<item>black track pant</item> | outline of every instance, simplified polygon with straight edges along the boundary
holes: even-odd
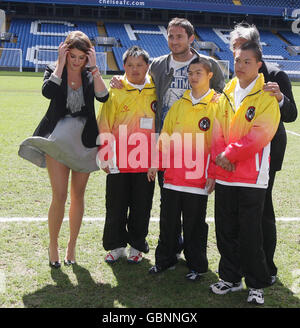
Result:
[[[277,268],[274,262],[274,255],[276,247],[277,239],[276,224],[272,198],[272,191],[274,183],[276,171],[271,170],[269,173],[270,178],[269,179],[269,184],[266,193],[262,222],[263,238],[264,242],[263,247],[265,252],[267,264],[271,275],[277,275]]]
[[[265,255],[263,248],[262,221],[262,216],[266,191],[265,189],[242,187],[226,186],[216,183],[215,192],[215,217],[217,245],[221,256],[219,264],[219,277],[225,281],[232,282],[239,282],[244,275],[247,286],[253,288],[263,288],[270,285],[270,274],[267,265]]]
[[[180,254],[182,252],[183,248],[183,243],[182,230],[182,226],[181,221],[178,222],[177,231],[177,241],[176,254]],[[160,195],[162,195],[163,186],[164,182],[164,171],[158,171],[158,181],[160,189]],[[160,200],[161,202],[161,197]]]
[[[142,252],[147,253],[149,249],[146,239],[148,233],[148,229],[155,183],[147,181],[147,173],[120,173],[118,174],[108,174],[106,184],[106,217],[103,236],[103,246],[105,250],[112,250],[121,247],[126,247],[128,244],[134,248]]]
[[[169,267],[177,263],[176,254],[178,250],[178,226],[181,225],[181,214],[182,218],[184,244],[184,253],[189,269],[199,272],[205,272],[208,270],[207,249],[208,226],[205,221],[207,204],[207,196],[183,192],[162,188],[161,201],[160,228],[160,235],[158,245],[155,254],[156,265],[164,269]]]

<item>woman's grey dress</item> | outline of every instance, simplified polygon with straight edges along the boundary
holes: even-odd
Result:
[[[45,154],[46,154],[73,170],[80,172],[91,172],[99,170],[96,160],[97,154],[97,147],[92,148],[88,148],[83,145],[81,137],[86,122],[86,118],[81,116],[72,117],[71,115],[66,115],[65,117],[59,120],[54,130],[50,135],[45,137],[35,136],[30,137],[24,140],[20,146],[18,155],[25,159],[40,167],[45,168],[46,166]],[[76,90],[74,90],[68,86],[67,108],[73,113],[80,111],[82,106],[84,106],[84,99],[82,86]]]

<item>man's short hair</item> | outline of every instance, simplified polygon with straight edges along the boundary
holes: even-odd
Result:
[[[203,65],[203,66],[207,73],[212,72],[212,66],[211,62],[207,59],[202,57],[197,57],[191,61],[188,67],[188,72],[189,70],[191,65],[194,64],[199,64]]]
[[[230,48],[232,52],[233,50],[233,44],[235,40],[239,38],[243,38],[249,41],[251,41],[256,42],[259,46],[261,49],[260,40],[260,35],[258,30],[255,25],[250,25],[247,23],[240,23],[235,25],[233,30],[230,33]]]
[[[239,49],[242,50],[251,50],[254,54],[257,61],[258,62],[262,61],[262,53],[261,49],[257,43],[252,41],[250,41],[241,45]]]
[[[142,56],[147,65],[149,63],[150,59],[150,57],[147,51],[146,51],[140,47],[136,45],[135,45],[127,49],[123,55],[122,60],[123,58],[123,64],[125,65],[126,62],[128,57],[130,56],[133,57],[137,57]]]
[[[173,26],[178,26],[184,28],[189,38],[193,35],[194,35],[194,28],[192,24],[186,19],[185,18],[181,18],[175,17],[177,18],[173,18],[169,23],[167,28],[167,32]]]

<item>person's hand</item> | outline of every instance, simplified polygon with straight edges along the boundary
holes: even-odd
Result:
[[[87,54],[88,60],[88,65],[91,67],[96,66],[96,52],[94,47],[92,47],[88,50]]]
[[[63,67],[65,66],[66,62],[67,55],[69,52],[69,50],[68,45],[62,42],[61,42],[58,48],[58,58],[57,63],[58,61],[58,66]]]
[[[206,186],[205,187],[208,193],[209,194],[210,194],[214,191],[215,185],[215,179],[208,178],[206,182]]]
[[[108,165],[100,168],[106,173],[109,174],[110,172],[109,166]]]
[[[109,174],[110,172],[110,167],[112,167],[112,161],[110,160],[106,160],[108,161],[100,161],[100,167],[105,173]]]
[[[123,84],[122,81],[123,77],[119,75],[114,75],[116,76],[113,76],[110,82],[110,87],[112,88],[121,89],[123,88]]]
[[[147,173],[147,177],[149,182],[154,181],[156,176],[157,170],[157,168],[149,168]]]
[[[221,94],[217,92],[215,92],[211,100],[211,102],[216,103],[218,103],[219,97],[220,99]]]
[[[281,93],[280,88],[278,84],[279,83],[273,82],[269,82],[265,84],[264,85],[263,90],[270,93],[271,96],[275,96],[278,102],[281,102],[283,98],[283,94]]]
[[[220,154],[216,157],[216,164],[221,167],[225,170],[229,171],[231,172],[235,170],[235,165],[229,161],[226,157],[224,152]]]

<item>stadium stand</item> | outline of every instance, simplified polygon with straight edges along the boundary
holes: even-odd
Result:
[[[22,49],[23,57],[23,68],[35,68],[36,60],[36,52],[40,49],[49,50],[51,49],[56,50],[61,42],[64,40],[69,31],[80,29],[91,38],[98,36],[97,24],[89,22],[77,22],[59,21],[37,20],[15,19],[11,21],[9,32],[10,32],[18,36],[17,43],[4,42],[3,48],[11,48]],[[19,65],[15,58],[12,58],[10,51],[6,51],[4,50],[0,59],[0,66],[4,67],[17,66]],[[103,47],[97,46],[95,48],[97,52],[103,51]]]
[[[300,46],[300,35],[298,34],[296,34],[290,31],[279,31],[278,34],[280,35],[292,45],[296,46]]]
[[[228,29],[223,29],[219,30],[211,28],[205,27],[197,27],[196,26],[195,31],[199,37],[200,40],[205,41],[209,41],[214,42],[219,49],[220,50],[215,53],[216,58],[222,60],[228,60],[230,63],[230,71],[233,72],[233,67],[232,52],[230,51],[228,37],[230,30]]]
[[[162,20],[160,24],[151,24],[147,19],[142,23],[138,22],[124,23],[101,19],[101,25],[99,19],[85,21],[81,20],[61,18],[27,19],[23,18],[14,18],[10,20],[9,28],[5,33],[15,36],[14,40],[2,37],[1,47],[11,49],[22,49],[22,66],[24,70],[33,70],[36,66],[38,50],[56,50],[58,46],[65,38],[68,32],[76,29],[83,30],[90,38],[95,40],[95,47],[97,52],[107,52],[109,64],[108,71],[114,72],[123,70],[122,56],[127,48],[136,44],[147,50],[152,58],[165,54],[169,52],[166,31],[167,20]],[[261,42],[263,50],[263,57],[265,61],[271,61],[294,76],[300,78],[300,36],[287,29],[276,31],[269,26],[268,30],[260,28]],[[229,48],[229,26],[233,26],[235,21],[228,18],[229,23],[226,28],[217,27],[207,27],[212,25],[209,19],[207,24],[199,24],[201,27],[194,24],[197,38],[194,46],[199,52],[208,55],[213,55],[217,60],[229,61],[231,74],[233,71],[233,62],[232,53]],[[227,8],[227,13],[237,13],[236,8],[251,8],[248,13],[261,12],[261,8],[270,9],[270,1],[264,0],[216,0],[212,1],[204,0],[173,0],[163,2],[167,11],[171,3],[176,3],[187,10],[192,10],[195,5],[203,4],[203,8],[217,5],[221,8]],[[17,53],[9,50],[0,50],[0,67],[12,67],[20,65]],[[289,14],[300,2],[293,0],[273,0],[272,8],[280,9],[281,20],[284,21],[283,10],[290,9]],[[54,60],[49,54],[42,60],[45,62]],[[205,48],[206,43],[213,44],[212,48]],[[105,39],[110,40],[109,45],[105,45],[105,41],[99,42]],[[260,16],[252,16],[252,20],[259,19]],[[147,18],[147,12],[143,12]]]
[[[120,70],[124,69],[123,68],[122,56],[126,49],[127,49],[133,45],[138,45],[144,48],[149,54],[151,58],[153,58],[168,53],[169,51],[166,38],[166,30],[165,26],[160,26],[140,24],[136,24],[130,25],[131,24],[111,23],[106,23],[105,26],[108,37],[114,37],[120,40],[121,44],[121,47],[113,47],[113,52],[115,56],[116,61]]]
[[[16,43],[8,42],[4,42],[4,48],[20,48],[23,52],[23,68],[34,68],[36,63],[36,55],[38,50],[45,49],[57,49],[59,43],[63,41],[68,32],[77,29],[79,29],[86,33],[91,39],[97,39],[99,33],[96,22],[73,22],[63,21],[33,20],[15,19],[11,21],[9,32],[19,36]],[[136,44],[141,46],[149,52],[151,58],[163,55],[169,52],[167,44],[166,26],[162,25],[138,24],[106,23],[105,28],[107,36],[119,40],[118,44],[111,47],[118,69],[122,70],[123,66],[122,59],[123,54],[127,48]],[[260,31],[264,57],[265,60],[292,60],[293,64],[285,64],[284,68],[295,75],[300,68],[291,67],[291,65],[298,66],[297,61],[300,61],[300,56],[292,56],[287,50],[288,44],[300,45],[300,36],[296,36],[292,32],[282,31],[277,35],[269,31]],[[217,29],[206,27],[196,27],[195,30],[200,41],[206,41],[213,42],[216,46],[217,50],[214,54],[217,59],[222,60],[226,60],[230,62],[230,71],[233,72],[233,67],[232,54],[229,48],[229,35],[230,29]],[[0,58],[0,66],[7,67],[19,65],[17,56],[12,56],[12,52],[4,50]],[[104,47],[96,45],[96,52],[104,51]],[[209,52],[205,50],[200,50],[201,53],[209,55]],[[278,64],[283,65],[280,61]]]

